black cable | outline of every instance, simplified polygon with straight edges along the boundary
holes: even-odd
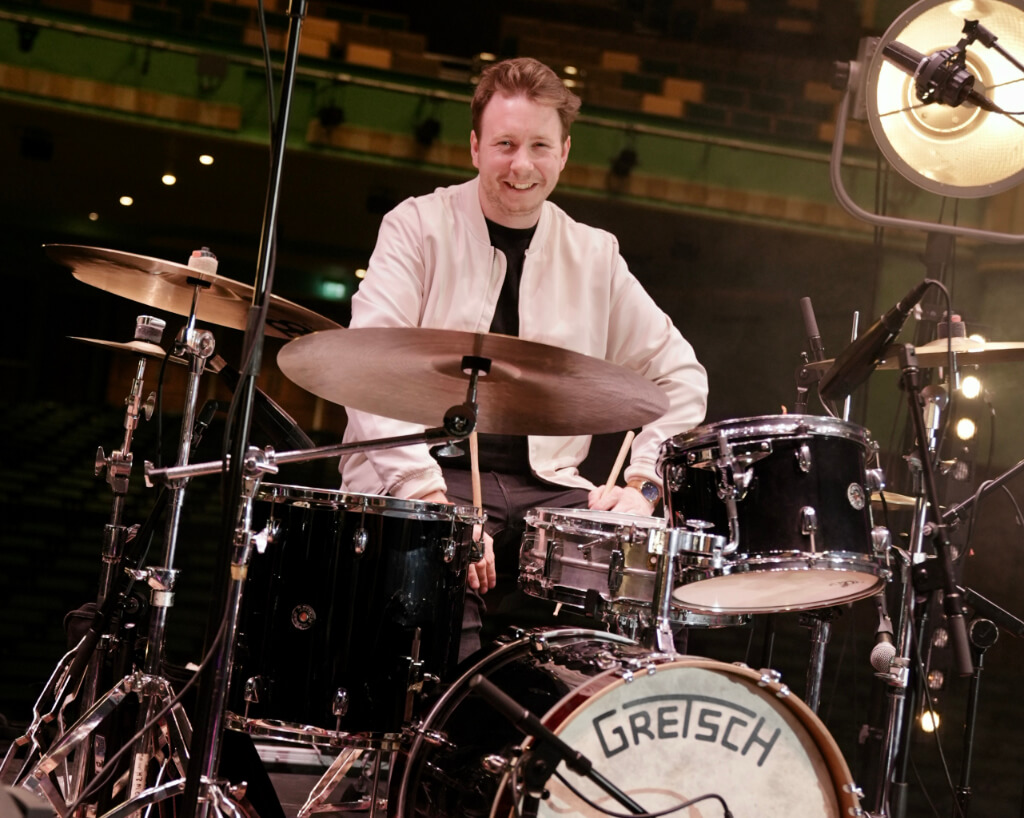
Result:
[[[728,808],[727,804],[723,797],[716,793],[708,793],[686,801],[672,807],[657,812],[636,814],[630,813],[621,813],[608,810],[590,800],[580,792],[560,773],[556,770],[553,775],[571,792],[589,807],[611,818],[660,818],[690,807],[703,801],[713,799],[719,801],[722,805],[724,818],[733,818],[733,814]]]

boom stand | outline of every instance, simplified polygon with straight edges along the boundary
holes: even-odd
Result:
[[[950,548],[941,519],[936,523],[927,522],[928,507],[938,517],[939,502],[932,462],[932,435],[925,425],[917,360],[912,345],[903,345],[899,347],[902,384],[907,396],[910,417],[913,423],[918,451],[918,495],[911,538],[912,550],[903,568],[904,590],[897,650],[887,680],[890,686],[889,706],[879,788],[874,815],[878,818],[891,815],[895,818],[902,818],[905,808],[903,775],[899,781],[894,781],[896,762],[906,771],[909,751],[909,722],[906,705],[915,641],[920,642],[914,631],[915,589],[910,577],[911,561],[922,558],[924,537],[931,536],[941,571],[944,610],[959,675],[970,676],[973,670],[960,590],[955,581]],[[897,797],[893,798],[894,786]]]

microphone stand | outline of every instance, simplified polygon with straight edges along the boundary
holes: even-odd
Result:
[[[518,703],[482,675],[478,674],[469,681],[469,686],[525,734],[534,738],[534,742],[519,763],[524,772],[524,795],[521,815],[526,816],[536,816],[539,802],[544,796],[544,786],[561,760],[569,769],[589,779],[621,805],[632,815],[646,815],[647,811],[596,770],[590,760],[567,744],[527,709]]]
[[[914,696],[910,686],[912,645],[921,643],[927,611],[916,605],[917,581],[911,581],[912,558],[921,552],[926,535],[932,538],[941,572],[941,587],[944,592],[944,608],[956,664],[961,675],[972,675],[974,671],[963,613],[961,590],[955,583],[950,548],[943,523],[929,523],[927,517],[929,506],[938,518],[939,505],[929,441],[933,438],[926,429],[917,362],[912,345],[900,345],[899,358],[918,450],[916,481],[918,496],[911,536],[913,553],[903,555],[904,594],[896,654],[889,674],[879,674],[890,684],[889,713],[886,728],[887,741],[884,748],[874,817],[904,816],[910,733]],[[915,623],[915,610],[920,610],[920,619]]]
[[[272,288],[282,173],[302,28],[308,0],[293,0],[288,9],[290,24],[282,81],[282,90],[274,135],[272,163],[266,198],[256,279],[243,345],[251,353],[245,361],[245,370],[241,374],[229,472],[223,488],[225,504],[221,545],[217,556],[211,606],[207,629],[210,655],[208,667],[200,671],[198,705],[184,790],[183,818],[194,818],[197,812],[205,818],[211,808],[219,809],[215,801],[220,790],[214,787],[213,797],[201,797],[201,791],[212,786],[217,772],[234,641],[221,627],[236,611],[240,598],[240,582],[233,580],[238,552],[246,548],[247,532],[238,530],[242,509],[245,475],[243,466],[252,422],[256,378],[260,367],[267,306]]]

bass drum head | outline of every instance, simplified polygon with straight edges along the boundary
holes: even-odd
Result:
[[[831,737],[810,710],[790,693],[780,699],[777,684],[762,689],[758,674],[750,669],[692,657],[681,657],[634,675],[629,683],[614,673],[600,692],[583,701],[563,703],[577,707],[559,723],[557,734],[648,812],[658,812],[701,798],[678,815],[718,817],[722,811],[720,797],[735,816],[755,815],[761,818],[838,818],[857,803],[848,769]],[[540,805],[539,816],[591,816],[596,813],[556,777],[549,781],[550,798]],[[562,764],[558,770],[581,795],[605,810],[622,813],[624,808],[593,783],[566,770]],[[558,710],[548,716],[558,721]]]
[[[509,816],[515,813],[513,775],[508,765],[532,744],[478,696],[469,695],[469,680],[479,673],[533,713],[541,714],[545,725],[593,763],[594,769],[651,813],[709,794],[720,796],[734,815],[764,818],[838,818],[859,813],[858,793],[837,746],[815,714],[772,675],[707,659],[655,654],[608,634],[567,630],[531,633],[500,646],[471,666],[444,694],[421,725],[392,782],[391,814],[403,816]],[[539,816],[601,816],[554,776],[545,785],[551,796],[539,803]],[[589,780],[572,773],[560,762],[557,772],[589,800],[611,813],[626,813],[626,809]],[[722,803],[711,797],[673,814],[693,818],[721,818]]]

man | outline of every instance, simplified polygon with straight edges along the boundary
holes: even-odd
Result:
[[[471,156],[478,173],[474,180],[402,202],[384,218],[366,276],[352,302],[352,327],[419,327],[512,335],[600,358],[628,367],[662,387],[671,399],[669,413],[637,434],[623,488],[597,489],[577,471],[591,444],[588,436],[515,437],[480,435],[480,466],[484,504],[488,516],[485,558],[469,570],[469,589],[482,594],[495,586],[496,572],[491,538],[507,528],[514,533],[498,544],[500,571],[514,584],[519,530],[526,510],[534,507],[589,508],[650,515],[660,500],[657,454],[661,442],[702,422],[706,407],[707,377],[689,345],[630,273],[612,234],[576,222],[548,200],[571,150],[569,131],[581,103],[546,65],[521,57],[492,65],[484,71],[472,100]],[[471,503],[468,461],[442,461],[422,446],[347,455],[341,462],[344,490],[436,502]],[[350,410],[346,440],[361,440],[407,434],[416,428],[409,424]],[[473,629],[475,593],[467,599],[466,628]]]

